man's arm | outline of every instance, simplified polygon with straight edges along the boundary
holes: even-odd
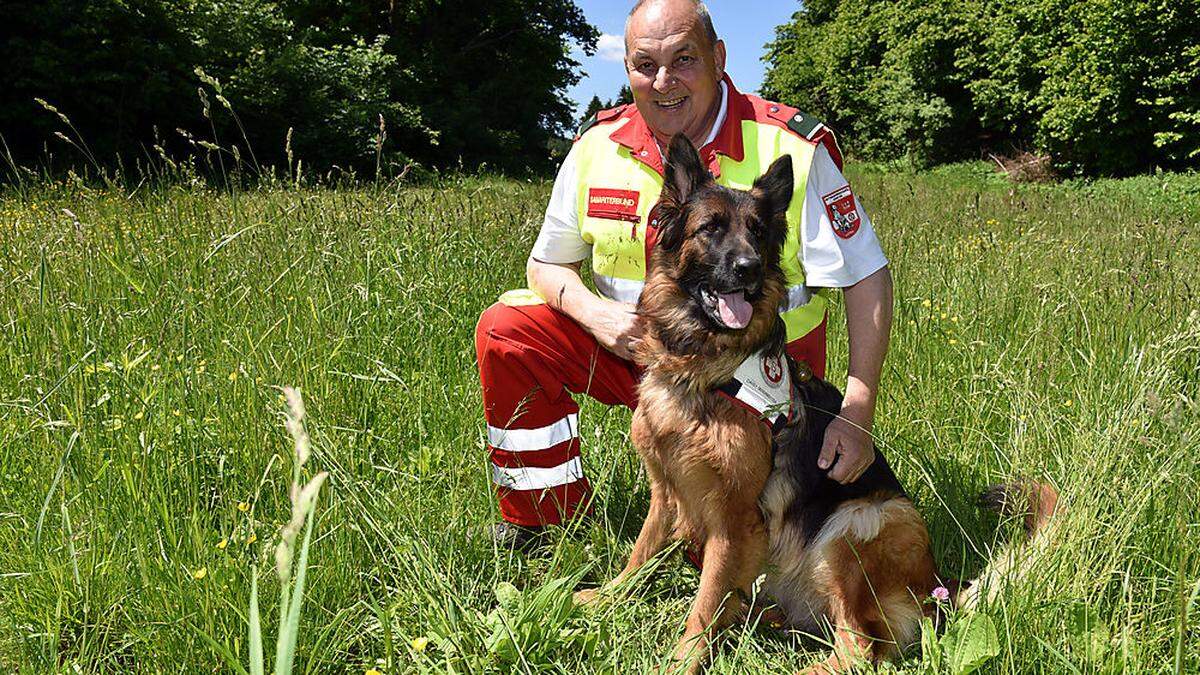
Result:
[[[577,322],[607,350],[624,359],[632,359],[634,348],[640,339],[642,328],[634,305],[622,303],[599,297],[585,286],[580,275],[582,262],[568,263],[553,263],[543,262],[531,257],[527,263],[527,281],[530,288],[540,296],[552,307],[562,312]]]
[[[883,363],[888,349],[893,307],[893,285],[889,269],[884,267],[844,290],[849,346],[848,380],[840,419],[836,418],[828,427],[818,462],[819,468],[826,469],[837,459],[828,477],[843,484],[855,481],[873,463],[875,456],[871,435],[875,408]]]

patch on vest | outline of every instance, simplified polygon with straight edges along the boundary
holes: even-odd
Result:
[[[768,426],[776,429],[787,423],[791,408],[792,384],[785,355],[779,354],[769,355],[758,353],[748,358],[737,368],[731,381],[719,388],[719,391],[759,415]]]
[[[637,191],[629,190],[597,188],[589,188],[587,202],[587,216],[592,217],[626,221],[635,223],[640,221],[637,210],[640,195]]]
[[[847,186],[821,197],[835,234],[844,239],[849,239],[860,229],[861,221],[855,203],[855,199],[850,186]]]

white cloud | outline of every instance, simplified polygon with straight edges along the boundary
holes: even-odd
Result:
[[[625,49],[624,40],[622,36],[607,34],[603,34],[598,38],[597,49],[597,56],[603,60],[618,62],[624,62]]]

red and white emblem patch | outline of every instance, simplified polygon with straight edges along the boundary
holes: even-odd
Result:
[[[639,199],[638,191],[629,190],[598,188],[590,188],[588,192],[587,211],[587,216],[592,217],[626,221],[635,223],[640,220],[637,210]]]
[[[855,203],[855,199],[850,186],[847,185],[822,197],[830,221],[835,234],[844,239],[849,239],[860,229],[861,220]]]
[[[763,373],[768,382],[773,385],[777,385],[782,381],[783,375],[783,364],[780,356],[771,356],[763,359],[762,363]]]

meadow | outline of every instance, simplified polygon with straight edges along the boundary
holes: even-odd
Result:
[[[33,180],[0,193],[0,671],[27,673],[240,672],[246,662],[249,582],[257,569],[268,633],[275,633],[273,547],[288,516],[292,464],[280,386],[298,386],[306,399],[313,452],[304,473],[330,472],[317,508],[296,664],[301,672],[643,673],[663,659],[679,633],[698,576],[674,554],[624,600],[584,611],[570,605],[569,590],[608,579],[624,562],[647,506],[646,483],[628,439],[629,411],[584,404],[584,467],[597,489],[595,518],[554,533],[547,547],[528,555],[494,548],[487,531],[495,519],[472,339],[477,316],[504,290],[517,287],[551,187],[544,182],[465,176],[426,183],[336,187],[277,181],[254,189],[217,189],[187,179],[95,188],[79,181]],[[1057,545],[1036,559],[1034,571],[982,609],[997,629],[997,653],[980,672],[1200,672],[1200,311],[1200,176],[1172,174],[1081,184],[1011,186],[978,163],[921,173],[857,164],[849,172],[892,261],[897,290],[895,324],[876,425],[877,440],[927,518],[941,569],[959,577],[974,575],[1013,529],[976,510],[975,495],[988,484],[1024,475],[1050,480],[1064,495]],[[819,642],[765,627],[732,629],[710,673],[793,672],[820,657]],[[845,382],[845,334],[835,306],[830,341],[832,381]],[[919,648],[894,668],[906,672],[955,671]]]

